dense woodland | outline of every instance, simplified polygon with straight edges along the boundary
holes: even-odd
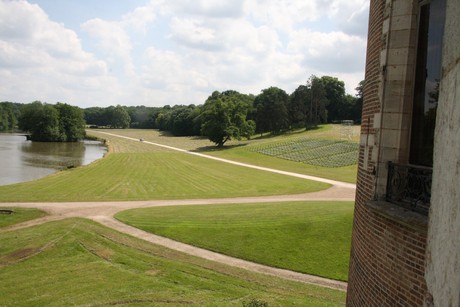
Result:
[[[319,124],[351,120],[359,123],[361,118],[363,81],[357,86],[357,96],[346,94],[344,82],[330,76],[317,77],[312,75],[307,83],[298,87],[293,93],[289,94],[277,87],[264,88],[257,96],[244,94],[231,90],[220,92],[214,91],[202,105],[179,105],[159,107],[129,106],[91,107],[83,110],[61,103],[53,105],[37,102],[22,104],[7,102],[0,102],[0,131],[13,131],[17,129],[30,133],[31,139],[39,141],[75,141],[83,138],[85,125],[92,127],[157,129],[170,132],[177,136],[206,136],[218,146],[223,146],[227,140],[247,138],[256,133],[277,133],[296,128],[313,128]]]

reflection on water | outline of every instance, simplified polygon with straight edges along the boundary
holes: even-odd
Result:
[[[88,164],[102,157],[106,153],[106,149],[99,141],[88,141],[69,143],[41,142],[35,142],[27,141],[24,135],[10,134],[0,134],[0,185],[3,185],[32,180],[46,176],[62,169],[84,165]]]
[[[65,167],[73,167],[82,165],[82,161],[85,154],[85,146],[82,142],[70,143],[56,143],[52,142],[48,143],[42,142],[26,142],[21,144],[22,158],[23,163],[27,165],[48,167],[58,169]]]

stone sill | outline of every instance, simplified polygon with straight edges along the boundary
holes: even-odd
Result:
[[[425,234],[427,233],[428,225],[428,217],[418,213],[385,201],[369,201],[365,203],[369,209],[375,213],[412,229],[418,232]]]

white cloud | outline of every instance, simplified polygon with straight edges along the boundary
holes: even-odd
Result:
[[[51,21],[42,9],[23,0],[15,1],[0,1],[0,77],[5,85],[0,88],[0,100],[14,100],[23,102],[40,99],[52,102],[60,100],[84,106],[124,104],[147,105],[201,104],[212,91],[232,89],[240,92],[257,94],[265,88],[275,85],[291,93],[299,84],[305,84],[310,75],[333,75],[344,81],[351,93],[363,76],[365,52],[368,3],[364,0],[289,0],[283,1],[269,0],[239,1],[215,0],[152,0],[115,18],[106,18],[101,11],[97,17],[82,21],[79,29],[68,29],[62,24]],[[82,29],[82,37],[77,36]]]
[[[111,62],[111,66],[116,65],[113,63],[122,60],[125,72],[125,73],[131,76],[135,75],[135,69],[131,59],[132,44],[129,36],[120,23],[107,21],[97,18],[86,22],[80,27],[85,31],[96,41],[96,45],[108,56],[108,60]]]
[[[77,104],[83,100],[91,104],[91,99],[86,99],[78,93],[82,90],[90,90],[103,83],[112,85],[114,81],[107,77],[107,68],[104,62],[96,59],[93,55],[82,50],[81,44],[76,34],[62,25],[49,20],[45,12],[36,5],[32,5],[24,1],[0,1],[0,8],[0,59],[0,73],[3,78],[0,93],[1,100],[13,100],[21,102],[27,102],[39,99],[52,102],[75,99],[67,102]],[[80,82],[84,77],[87,82]]]
[[[178,0],[174,1],[168,1],[164,3],[173,13],[177,13],[187,15],[192,15],[204,17],[209,18],[236,18],[240,17],[243,13],[243,0],[234,0],[230,1],[226,0]]]
[[[202,25],[201,22],[195,19],[185,19],[173,18],[171,24],[171,28],[172,36],[179,44],[183,44],[190,47],[212,51],[215,51],[221,49],[222,45],[220,41],[216,35],[216,31],[212,28],[208,27]]]
[[[154,2],[152,2],[144,6],[136,8],[133,12],[130,12],[124,15],[122,19],[122,24],[132,27],[139,31],[145,32],[149,24],[150,24],[155,20],[156,16],[156,6]]]
[[[366,45],[366,40],[357,36],[351,36],[341,32],[333,32],[327,33],[315,32],[307,30],[300,30],[292,34],[292,39],[288,48],[291,52],[304,55],[303,61],[307,65],[319,71],[334,73],[353,72],[362,71],[364,64],[364,56]]]

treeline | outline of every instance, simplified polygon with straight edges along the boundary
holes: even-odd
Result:
[[[0,132],[10,131],[14,131],[17,127],[18,123],[18,119],[20,115],[20,110],[22,105],[18,103],[6,102],[0,102]]]
[[[131,124],[131,118],[127,111],[127,108],[119,105],[115,106],[110,106],[106,108],[94,107],[88,108],[84,110],[84,117],[87,124],[91,126],[113,128],[119,128],[124,129],[134,125]]]
[[[310,129],[320,124],[338,122],[345,120],[352,120],[358,124],[361,118],[363,81],[356,87],[357,95],[353,96],[345,93],[345,83],[332,76],[317,77],[312,75],[307,83],[298,87],[293,93],[289,94],[277,87],[272,87],[262,90],[259,95],[247,95],[231,90],[223,92],[213,92],[202,105],[180,105],[159,107],[147,107],[143,106],[127,107],[89,108],[85,110],[85,120],[89,125],[117,128],[125,127],[154,129],[168,131],[177,136],[193,136],[198,135],[205,136],[221,147],[228,139],[248,137],[252,134],[269,132],[276,133],[295,128],[303,128]],[[118,124],[120,117],[124,118],[123,125]]]
[[[257,132],[274,132],[291,128],[312,126],[322,123],[328,123],[339,122],[343,120],[352,120],[359,124],[361,118],[363,81],[356,87],[357,95],[353,96],[345,93],[345,83],[334,77],[324,76],[320,78],[312,76],[305,85],[300,85],[292,94],[287,94],[284,90],[274,87],[264,89],[258,96],[241,94],[233,90],[226,91],[224,96],[235,95],[245,103],[250,105],[248,114],[248,118],[257,121]],[[136,128],[157,129],[170,131],[175,135],[197,135],[201,133],[201,121],[200,116],[203,111],[204,105],[179,105],[159,107],[152,107],[140,106],[99,108],[99,107],[85,109],[85,121],[90,125],[123,128],[127,127]],[[123,117],[123,121],[117,120]]]
[[[305,85],[300,85],[291,95],[276,87],[264,88],[259,95],[244,94],[231,90],[223,92],[214,91],[202,105],[181,105],[158,107],[134,106],[127,107],[118,105],[104,108],[96,107],[82,109],[59,103],[54,105],[38,102],[23,104],[4,102],[0,103],[0,131],[11,131],[18,128],[31,133],[32,139],[51,141],[71,141],[80,139],[84,133],[84,125],[92,127],[157,129],[170,132],[177,136],[206,136],[220,147],[230,139],[248,138],[255,133],[275,133],[296,128],[312,128],[320,124],[350,120],[360,123],[362,104],[362,95],[363,81],[357,86],[357,96],[346,94],[344,82],[330,76],[317,77],[312,75]]]

